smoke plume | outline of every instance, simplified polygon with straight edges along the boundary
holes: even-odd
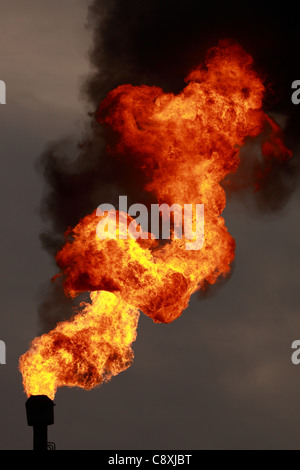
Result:
[[[187,0],[178,2],[151,0],[113,0],[109,2],[95,0],[89,5],[87,26],[91,32],[92,42],[90,53],[91,71],[82,88],[82,93],[89,104],[90,112],[85,136],[81,141],[65,139],[48,145],[38,163],[38,169],[45,183],[45,195],[41,203],[41,214],[46,226],[41,236],[42,245],[52,257],[64,244],[64,232],[78,223],[81,218],[95,210],[99,204],[105,202],[117,205],[119,194],[127,194],[129,204],[136,202],[151,204],[153,196],[144,190],[146,175],[128,161],[115,159],[106,151],[107,131],[96,123],[96,114],[99,106],[109,91],[125,83],[160,87],[166,92],[178,93],[184,86],[184,78],[193,67],[204,60],[206,51],[226,37],[238,43],[253,57],[256,70],[264,77],[266,88],[264,107],[268,113],[284,117],[286,123],[284,130],[286,145],[295,153],[300,114],[290,100],[290,84],[298,77],[294,60],[296,48],[287,34],[283,37],[277,32],[281,15],[271,12],[267,4],[246,7],[238,2],[225,3],[216,7],[214,3]],[[284,207],[296,187],[297,157],[287,161],[275,159],[266,160],[261,158],[260,142],[250,140],[241,154],[242,160],[238,172],[224,181],[223,185],[229,196],[253,200],[257,212],[278,211]],[[72,303],[63,296],[60,278],[56,279],[45,294],[39,306],[39,319],[42,330],[49,330],[60,320],[68,318]]]

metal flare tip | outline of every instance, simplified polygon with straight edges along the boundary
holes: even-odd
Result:
[[[33,426],[33,450],[46,450],[49,448],[47,438],[47,429],[48,425],[54,424],[54,402],[46,395],[32,395],[27,399],[25,406],[26,406],[27,422],[29,426]]]

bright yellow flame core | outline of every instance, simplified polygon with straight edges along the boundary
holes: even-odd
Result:
[[[108,380],[130,366],[134,357],[131,345],[136,338],[136,332],[139,315],[138,310],[128,305],[117,295],[104,291],[91,293],[91,304],[86,303],[82,311],[75,316],[68,322],[61,322],[50,332],[34,339],[28,352],[20,357],[20,369],[23,375],[24,387],[28,396],[32,395],[45,394],[53,400],[58,386],[78,386],[88,390]]]

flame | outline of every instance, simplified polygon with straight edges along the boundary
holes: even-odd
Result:
[[[20,358],[20,365],[23,375],[24,387],[28,395],[35,395],[44,394],[53,399],[58,386],[79,386],[88,390],[108,380],[130,366],[134,357],[131,345],[136,337],[136,331],[139,315],[138,310],[128,305],[119,296],[109,292],[103,291],[91,293],[91,304],[85,303],[82,311],[73,317],[71,321],[58,323],[55,329],[44,335],[33,340],[30,350]]]
[[[161,244],[149,234],[144,238],[126,240],[117,238],[100,240],[96,233],[99,216],[94,212],[86,216],[66,235],[66,242],[56,256],[66,295],[73,297],[82,292],[90,291],[92,301],[69,322],[59,323],[54,330],[34,340],[29,351],[21,357],[20,364],[25,390],[28,395],[42,393],[52,397],[59,386],[78,386],[88,389],[110,378],[128,367],[133,357],[131,345],[135,339],[139,310],[157,322],[168,323],[177,318],[187,306],[191,295],[208,284],[213,284],[221,276],[227,276],[234,258],[235,242],[227,230],[222,213],[226,204],[225,192],[221,185],[226,176],[236,172],[240,163],[239,150],[247,137],[254,137],[269,129],[269,137],[262,143],[262,154],[266,160],[271,158],[286,159],[292,156],[283,143],[280,128],[261,108],[265,89],[261,79],[252,67],[254,60],[237,45],[221,42],[218,46],[209,51],[205,64],[197,67],[186,78],[187,85],[180,94],[165,93],[158,87],[122,85],[111,91],[100,105],[97,115],[98,123],[108,128],[114,135],[114,144],[108,145],[108,151],[116,158],[130,160],[130,164],[143,170],[147,179],[146,190],[154,194],[159,204],[204,204],[205,216],[205,235],[202,250],[186,250],[187,239],[173,239],[168,243]],[[119,212],[120,218],[117,232],[126,231],[133,218]],[[73,240],[67,241],[70,232]]]

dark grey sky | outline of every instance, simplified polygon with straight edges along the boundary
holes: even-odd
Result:
[[[299,211],[299,194],[295,193],[283,212],[271,215],[257,215],[236,200],[229,203],[225,213],[226,224],[237,243],[235,264],[232,276],[211,298],[199,301],[195,295],[180,318],[170,325],[160,325],[141,315],[134,349],[135,359],[131,367],[100,388],[88,392],[77,389],[60,389],[56,395],[55,425],[49,428],[49,439],[55,441],[58,449],[300,449],[299,429],[300,415],[298,400],[300,389],[300,367],[291,364],[291,343],[300,337],[299,244],[300,234]],[[1,298],[0,337],[7,345],[7,365],[0,365],[0,449],[30,449],[32,444],[32,429],[27,427],[21,376],[17,369],[19,356],[27,350],[29,343],[37,334],[37,295],[41,286],[49,281],[56,271],[50,258],[42,249],[39,239],[42,225],[37,211],[44,191],[44,183],[35,170],[35,162],[49,141],[59,139],[70,134],[80,134],[85,121],[86,103],[79,98],[79,89],[89,69],[87,54],[92,35],[85,29],[88,0],[63,0],[58,8],[37,0],[1,0],[0,78],[7,84],[7,105],[0,107],[1,165]]]

